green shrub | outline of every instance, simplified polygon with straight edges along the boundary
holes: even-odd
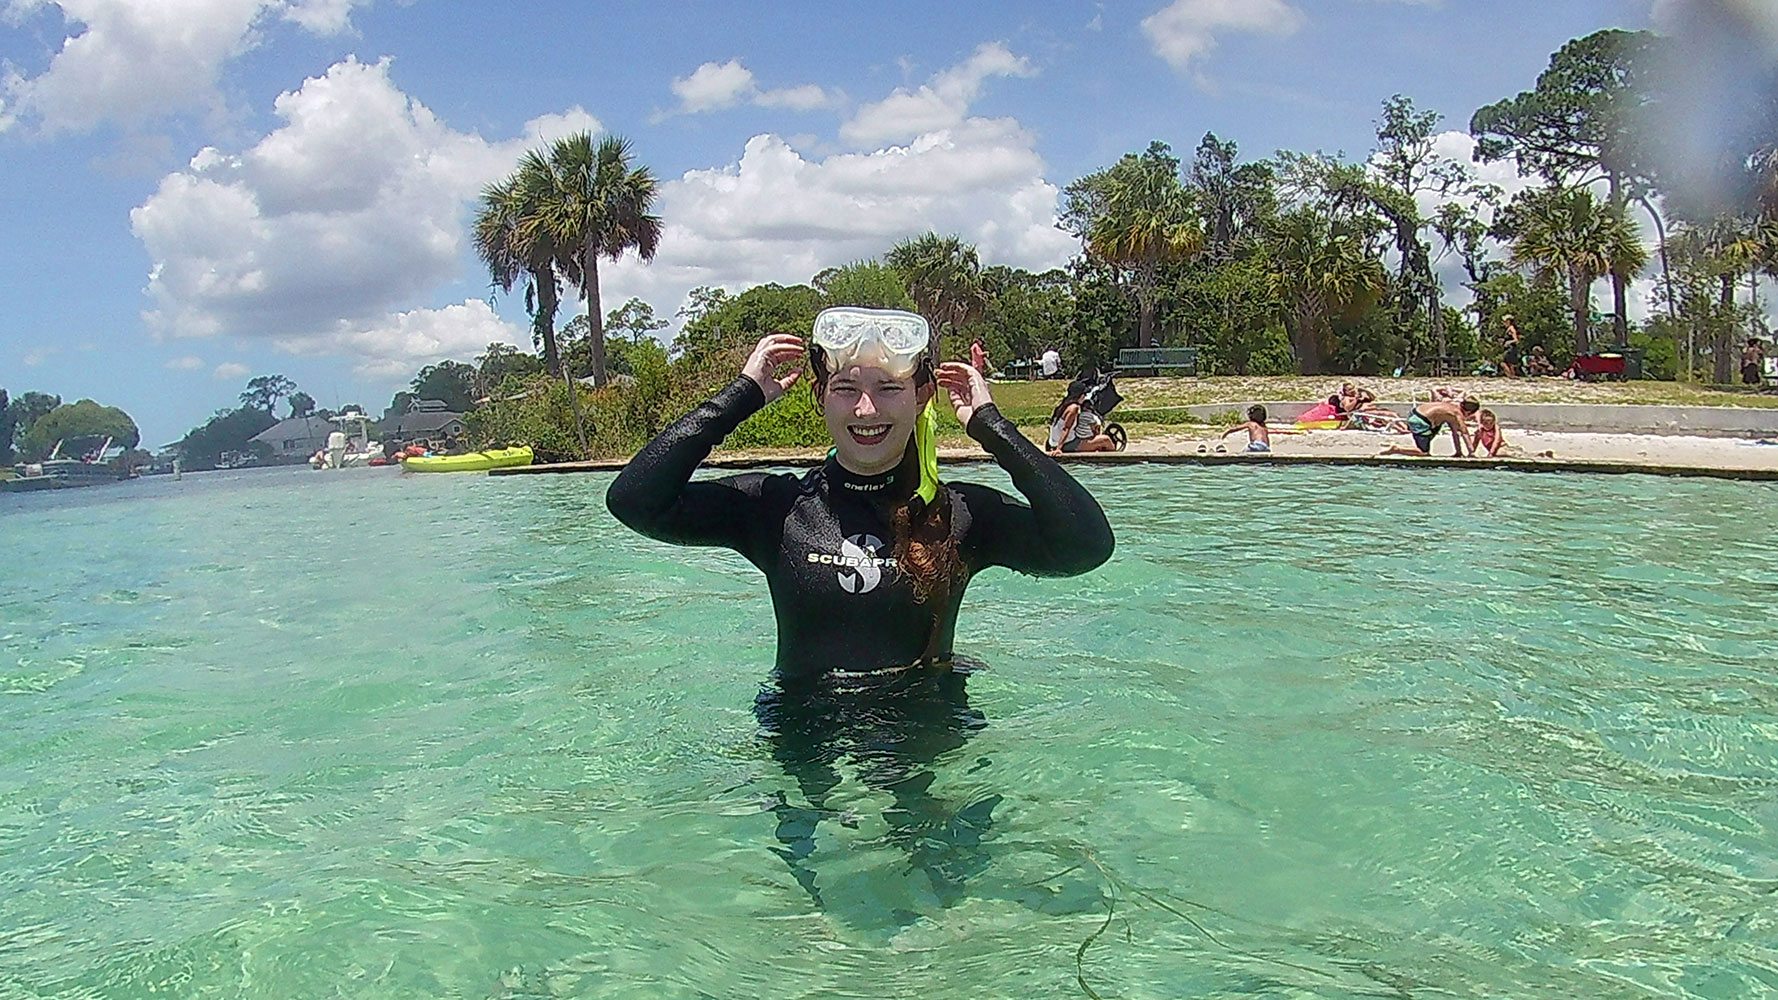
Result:
[[[1249,356],[1247,374],[1257,376],[1293,375],[1298,373],[1298,366],[1287,335],[1281,327],[1273,327],[1268,330],[1270,336],[1266,342]]]
[[[1631,345],[1644,350],[1643,365],[1643,378],[1672,381],[1677,378],[1679,362],[1679,350],[1675,339],[1663,331],[1657,332],[1640,329],[1632,329],[1630,336]]]
[[[808,382],[800,379],[782,398],[745,420],[722,444],[725,449],[813,447],[830,443],[823,416]]]

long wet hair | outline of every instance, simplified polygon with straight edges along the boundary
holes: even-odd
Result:
[[[929,503],[915,491],[921,476],[917,429],[910,435],[896,481],[905,491],[891,515],[893,539],[892,552],[897,568],[911,579],[918,603],[935,597],[942,602],[964,571],[952,525],[952,495],[942,482],[938,484],[934,499]],[[825,352],[811,344],[808,353],[813,379],[813,388],[818,404],[833,373],[827,369]],[[938,392],[930,350],[922,356],[914,374],[916,390],[929,384]]]
[[[1050,420],[1051,425],[1061,419],[1070,405],[1084,405],[1085,396],[1091,385],[1084,379],[1077,379],[1068,385],[1062,398],[1054,408]]]

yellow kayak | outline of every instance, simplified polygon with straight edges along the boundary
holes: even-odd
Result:
[[[531,465],[534,451],[529,447],[515,447],[455,455],[423,457],[405,457],[400,461],[405,472],[460,472],[485,471],[489,469]]]

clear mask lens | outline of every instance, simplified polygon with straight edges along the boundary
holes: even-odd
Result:
[[[930,328],[923,317],[906,311],[840,307],[823,310],[815,319],[811,341],[824,352],[831,371],[837,372],[853,366],[881,368],[897,379],[911,376],[930,343]]]

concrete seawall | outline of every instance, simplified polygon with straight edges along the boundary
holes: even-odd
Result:
[[[1550,431],[1592,433],[1624,433],[1756,438],[1778,437],[1778,408],[1763,409],[1726,407],[1595,404],[1486,403],[1506,426]],[[1288,424],[1316,404],[1297,401],[1262,401],[1272,424]],[[1220,403],[1183,407],[1191,416],[1212,421],[1227,413],[1242,414],[1249,403]],[[1415,404],[1407,402],[1381,402],[1383,406],[1405,416]]]

